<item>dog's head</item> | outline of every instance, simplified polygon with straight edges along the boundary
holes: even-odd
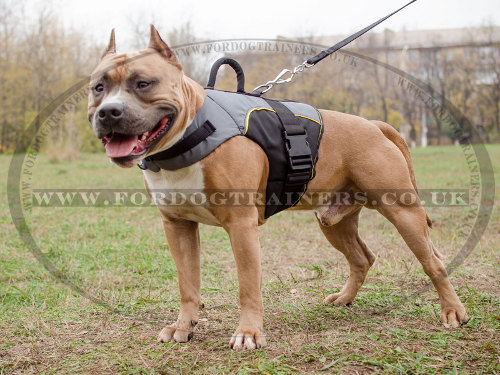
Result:
[[[102,140],[109,158],[121,167],[131,167],[147,155],[169,147],[180,138],[185,127],[193,116],[191,98],[187,97],[185,78],[182,69],[174,54],[160,36],[152,24],[149,48],[134,53],[120,54],[116,53],[114,29],[112,32],[109,45],[100,62],[92,74],[89,87],[88,118],[97,137]]]

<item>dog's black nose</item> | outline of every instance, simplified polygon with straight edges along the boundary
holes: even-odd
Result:
[[[120,122],[124,115],[124,106],[119,103],[108,103],[102,105],[98,110],[98,120],[103,124],[110,126],[116,125]]]

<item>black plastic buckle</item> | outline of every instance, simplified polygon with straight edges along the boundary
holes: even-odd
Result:
[[[138,163],[138,167],[142,170],[148,170],[148,169],[156,173],[159,172],[161,168],[156,165],[156,163],[148,157],[144,159],[143,159],[139,165]]]
[[[301,185],[305,184],[311,179],[313,164],[310,147],[307,141],[307,134],[304,128],[304,132],[301,134],[288,135],[286,131],[284,131],[284,135],[288,158],[289,172],[288,170],[286,185]]]

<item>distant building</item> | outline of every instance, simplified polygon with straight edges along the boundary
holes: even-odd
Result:
[[[346,49],[355,50],[361,50],[369,52],[392,50],[396,51],[409,50],[416,50],[430,48],[463,48],[472,44],[476,47],[483,45],[487,46],[493,44],[500,43],[500,26],[486,26],[482,27],[451,29],[421,30],[403,30],[395,32],[389,29],[379,32],[370,32],[364,35],[350,44]],[[336,35],[334,36],[324,36],[316,39],[317,43],[329,46],[347,37],[347,35]]]

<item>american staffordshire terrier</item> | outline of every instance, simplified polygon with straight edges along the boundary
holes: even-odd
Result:
[[[116,52],[114,30],[102,60],[91,75],[88,107],[89,119],[96,135],[105,145],[107,156],[120,167],[132,167],[148,156],[170,148],[179,141],[204,102],[205,89],[184,74],[181,64],[152,25],[148,49],[124,55]],[[390,204],[371,205],[371,202],[380,202],[387,191],[411,191],[418,197],[411,158],[406,143],[395,129],[387,124],[329,110],[320,110],[325,126],[316,167],[316,176],[309,182],[308,190],[339,194],[345,192],[363,192],[367,198],[365,206],[376,209],[395,226],[432,281],[440,299],[444,327],[455,328],[469,321],[466,311],[449,280],[440,256],[430,239],[429,230],[431,223],[421,204],[408,205],[397,200]],[[257,227],[266,221],[263,205],[215,205],[207,202],[202,205],[158,205],[170,251],[177,267],[181,303],[177,322],[160,330],[158,341],[186,342],[192,337],[200,305],[200,243],[198,222],[223,227],[228,233],[236,262],[239,285],[240,313],[239,324],[230,340],[230,346],[236,350],[261,348],[267,343],[263,327],[263,302],[261,292],[261,253]],[[190,166],[176,170],[143,171],[146,188],[150,191],[185,189],[200,191],[265,191],[269,165],[266,155],[257,144],[242,136],[235,136],[225,142],[203,159]],[[356,203],[344,205],[319,203],[314,201],[295,209],[308,208],[315,212],[321,230],[332,246],[341,251],[349,262],[350,274],[342,291],[325,297],[324,304],[345,305],[353,301],[375,259],[374,254],[358,235],[358,219],[362,205]]]

